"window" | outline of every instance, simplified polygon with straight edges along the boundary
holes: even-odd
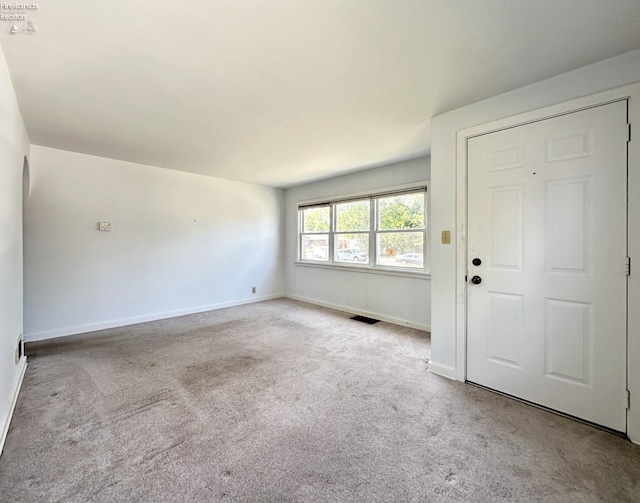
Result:
[[[339,262],[369,262],[369,241],[371,206],[369,200],[364,200],[337,204],[333,205],[335,212],[334,251],[334,261]]]
[[[325,261],[329,261],[329,242],[330,220],[330,208],[329,205],[301,210],[302,229],[301,238],[301,260]]]
[[[415,193],[377,199],[378,217],[376,236],[377,249],[376,250],[377,264],[388,266],[403,266],[424,269],[425,225],[425,200],[424,193]]]
[[[301,261],[320,262],[342,266],[350,265],[364,267],[426,272],[426,186],[416,189],[347,199],[313,205],[299,205],[300,232],[299,237],[299,256]]]

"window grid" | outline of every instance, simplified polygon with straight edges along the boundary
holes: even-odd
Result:
[[[426,271],[425,251],[427,250],[427,238],[426,225],[427,221],[426,208],[426,192],[423,193],[422,206],[422,222],[420,227],[407,227],[401,224],[397,227],[391,227],[387,228],[382,225],[382,218],[383,210],[381,206],[381,201],[419,194],[416,192],[407,194],[386,196],[375,198],[375,210],[376,216],[375,227],[376,239],[375,262],[376,266],[387,268],[407,267],[416,270]],[[397,241],[403,234],[405,239],[411,236],[416,236],[411,241],[420,243],[420,251],[404,249],[407,245],[399,246]],[[385,238],[395,235],[395,243],[391,247],[383,246]]]
[[[427,207],[426,190],[405,191],[397,197],[422,194],[422,227],[382,229],[380,220],[381,214],[380,201],[395,195],[372,196],[329,203],[318,206],[304,207],[299,208],[299,260],[306,262],[315,262],[342,266],[423,272],[427,271],[428,256],[427,227]],[[368,200],[369,208],[369,230],[338,230],[338,207],[345,204],[360,203]],[[329,232],[305,232],[304,214],[308,209],[329,207]],[[404,237],[404,243],[414,243],[413,247],[421,251],[413,250],[411,245],[406,245],[409,249],[396,250],[396,246],[382,246],[394,234],[396,243]],[[311,253],[309,249],[309,242],[315,238]],[[326,247],[322,250],[323,245],[318,243],[326,243]]]
[[[330,253],[331,210],[329,205],[316,206],[318,207],[308,208],[300,211],[299,226],[299,233],[300,237],[299,244],[299,256],[301,260],[315,262],[329,262]],[[323,219],[317,222],[311,222],[311,217],[315,215],[318,220],[318,215],[322,215],[322,210],[329,209],[329,214],[328,225],[323,229]]]

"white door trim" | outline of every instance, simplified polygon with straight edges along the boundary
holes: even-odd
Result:
[[[629,99],[629,122],[632,126],[634,138],[629,144],[628,173],[629,198],[628,241],[629,255],[632,259],[632,273],[629,277],[628,290],[629,310],[628,314],[627,373],[627,387],[631,394],[631,406],[628,412],[628,427],[627,434],[632,441],[640,444],[640,310],[631,307],[640,305],[640,218],[633,218],[640,215],[640,83],[607,91],[465,129],[457,131],[456,148],[456,310],[456,363],[455,374],[456,380],[466,381],[466,302],[467,286],[465,279],[467,266],[467,138],[521,125],[624,99]]]

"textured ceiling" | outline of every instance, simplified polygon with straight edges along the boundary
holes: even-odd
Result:
[[[46,146],[226,178],[281,187],[429,153],[431,116],[640,47],[640,0],[585,1],[573,0],[508,1],[504,0],[192,0],[185,2],[128,0],[39,2],[39,9],[27,13],[38,29],[36,34],[9,34],[10,23],[2,21],[0,38],[31,141]]]

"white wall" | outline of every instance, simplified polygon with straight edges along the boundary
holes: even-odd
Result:
[[[23,160],[29,149],[29,142],[3,54],[0,49],[0,452],[4,443],[11,415],[26,363],[24,358],[16,365],[14,356],[18,338],[22,332],[23,293],[22,222]]]
[[[25,339],[36,340],[216,308],[283,295],[283,190],[36,146],[31,147],[31,192],[25,216]],[[111,232],[98,232],[98,221],[111,221]],[[250,292],[253,285],[258,289],[255,295]]]
[[[353,313],[366,315],[426,330],[430,330],[430,281],[428,277],[417,278],[296,264],[297,257],[298,203],[304,201],[377,191],[401,185],[426,182],[430,176],[429,157],[415,159],[302,185],[287,189],[285,194],[286,216],[285,294],[289,297],[300,299]]]
[[[464,293],[456,289],[457,275],[457,236],[463,229],[457,227],[456,160],[456,132],[463,129],[575,99],[640,81],[640,49],[611,59],[600,62],[436,117],[432,122],[432,196],[431,202],[432,260],[431,264],[432,276],[432,370],[462,380],[465,376],[462,338],[456,332],[456,315],[457,297]],[[451,245],[443,245],[436,239],[442,230],[451,229],[453,238]],[[640,356],[634,346],[630,346],[629,363],[630,369],[637,368],[640,363]],[[630,429],[640,441],[640,415],[630,419]],[[630,229],[630,245],[638,240],[640,236],[633,236],[633,225]],[[640,131],[640,124],[633,123],[633,131]],[[632,187],[629,192],[634,198],[636,191]],[[631,316],[636,310],[631,306],[630,311]],[[630,173],[630,182],[636,174]],[[631,209],[636,204],[631,200]]]

